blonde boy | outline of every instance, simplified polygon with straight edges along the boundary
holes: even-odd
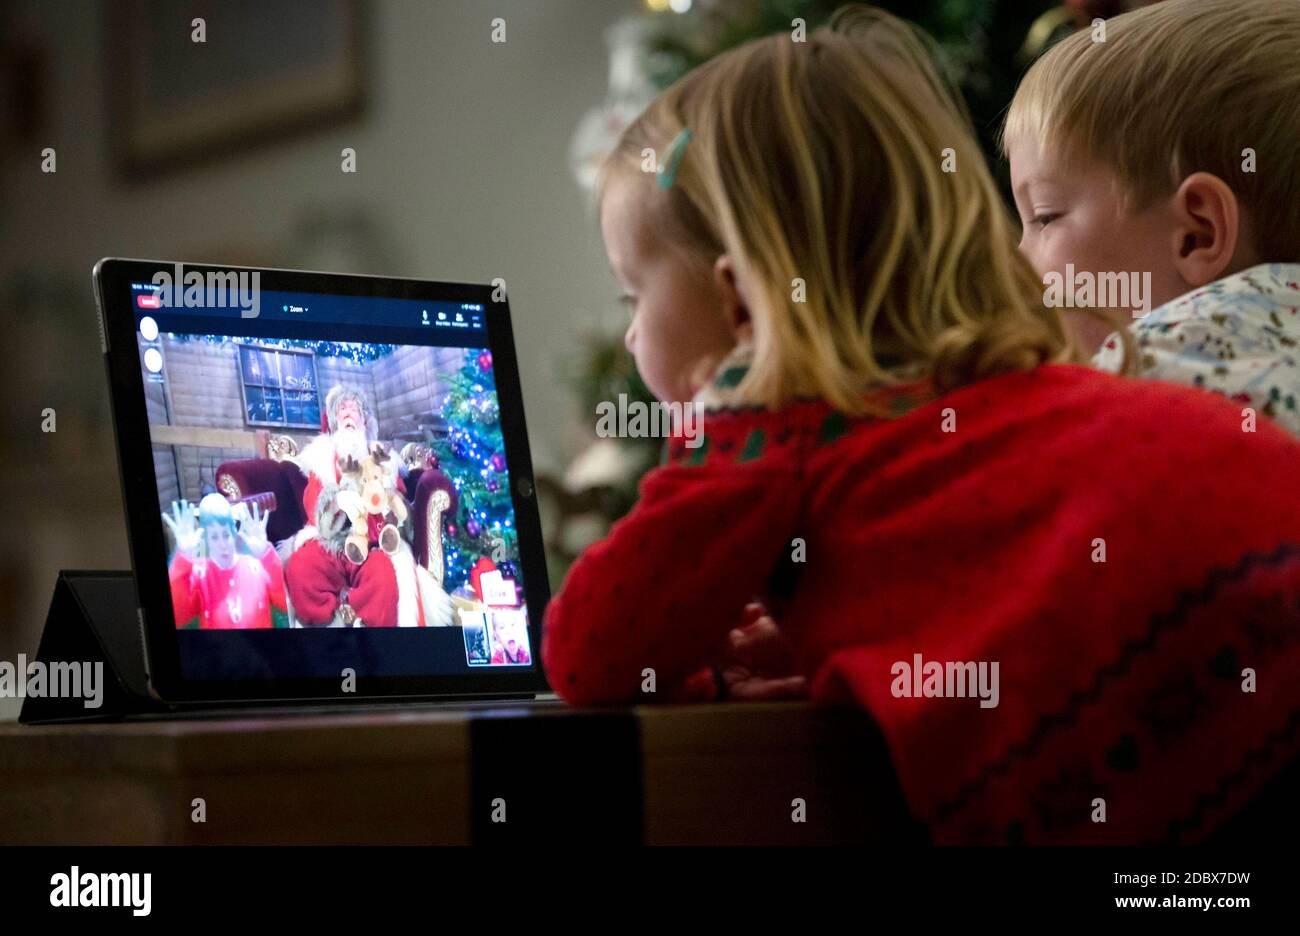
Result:
[[[1103,369],[1120,371],[1125,354],[1115,329],[1127,326],[1136,346],[1135,371],[1143,376],[1206,387],[1241,403],[1245,414],[1266,413],[1300,435],[1300,3],[1289,0],[1167,0],[1082,31],[1051,49],[1026,74],[1009,109],[1003,141],[1023,230],[1021,248],[1048,285],[1064,283],[1089,311],[1065,310],[1067,320]]]

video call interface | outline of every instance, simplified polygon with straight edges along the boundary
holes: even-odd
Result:
[[[482,304],[264,292],[259,316],[241,319],[238,310],[163,307],[150,283],[131,285],[142,376],[167,556],[167,576],[184,672],[200,678],[338,675],[340,663],[376,675],[451,674],[533,666],[517,534],[494,370]],[[362,322],[364,333],[393,343],[335,340],[327,335],[354,335]]]

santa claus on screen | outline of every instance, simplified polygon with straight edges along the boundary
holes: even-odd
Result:
[[[325,400],[324,430],[293,459],[309,480],[302,499],[307,523],[294,538],[285,568],[285,582],[296,620],[303,626],[440,626],[452,624],[451,599],[428,572],[417,563],[404,534],[391,554],[383,549],[371,549],[359,564],[348,558],[344,548],[351,526],[347,513],[338,505],[339,492],[357,489],[359,479],[352,469],[371,452],[378,435],[374,410],[362,389],[340,384],[331,389]],[[399,458],[384,463],[399,496],[405,493],[399,473]]]

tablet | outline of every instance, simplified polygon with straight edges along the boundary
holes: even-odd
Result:
[[[103,259],[93,273],[114,421],[142,634],[152,693],[169,703],[410,698],[484,698],[531,694],[546,689],[538,658],[542,615],[549,593],[509,311],[503,287],[156,261]]]

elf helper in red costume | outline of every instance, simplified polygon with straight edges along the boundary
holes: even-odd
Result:
[[[798,43],[779,33],[713,58],[666,91],[627,130],[604,170],[600,218],[611,265],[634,311],[625,340],[648,387],[663,401],[705,406],[702,437],[673,439],[666,464],[645,475],[636,507],[575,563],[547,611],[541,652],[551,686],[573,704],[643,703],[681,698],[708,666],[727,669],[746,604],[758,597],[778,620],[815,704],[859,706],[882,730],[906,800],[937,842],[1114,843],[1199,840],[1221,828],[1300,755],[1300,445],[1284,431],[1205,391],[1091,371],[1043,299],[1044,285],[1017,250],[1015,230],[971,130],[911,28],[882,12],[852,6]],[[1200,229],[1177,242],[1192,262],[1214,260]],[[658,174],[643,172],[644,152],[659,153]]]
[[[354,626],[377,627],[441,626],[452,623],[450,598],[425,569],[418,565],[405,538],[400,538],[393,553],[371,548],[359,564],[348,558],[343,547],[351,528],[347,515],[337,503],[340,491],[359,489],[359,477],[344,468],[365,460],[377,438],[377,421],[367,396],[358,388],[338,384],[327,394],[325,409],[326,430],[304,448],[294,460],[308,478],[303,503],[307,524],[293,540],[284,575],[295,618],[303,626]],[[391,486],[400,494],[404,492],[397,458],[385,462]]]
[[[231,505],[222,495],[212,492],[199,501],[197,524],[194,509],[185,500],[173,505],[173,515],[162,514],[175,539],[177,548],[169,569],[174,615],[178,628],[197,617],[200,629],[241,629],[273,627],[272,608],[285,613],[285,592],[279,556],[266,538],[266,517],[255,504],[251,513],[241,507],[244,514],[237,533]],[[242,542],[248,554],[236,553],[237,542]]]

